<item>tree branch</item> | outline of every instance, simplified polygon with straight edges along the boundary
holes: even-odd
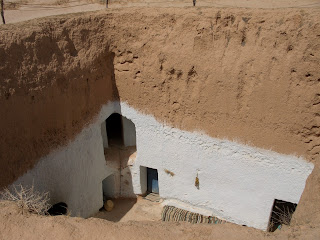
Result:
[[[0,0],[1,10],[1,15],[3,24],[5,24],[4,11],[4,0]]]

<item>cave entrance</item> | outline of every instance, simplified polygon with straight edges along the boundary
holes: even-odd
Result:
[[[281,228],[282,225],[290,225],[291,219],[294,212],[296,210],[297,204],[281,200],[275,199],[274,202],[270,216],[268,227],[268,231],[273,233],[276,229]]]
[[[134,164],[136,157],[136,133],[135,124],[130,120],[117,113],[113,113],[101,124],[101,131],[103,142],[105,160],[108,169],[108,173],[102,183],[104,199],[127,198],[136,197],[133,190],[133,181],[131,171],[131,169]]]
[[[113,113],[102,123],[101,128],[101,132],[103,140],[103,145],[105,149],[107,148],[111,148],[112,146],[123,147],[136,147],[136,131],[135,124],[130,120],[117,113]]]

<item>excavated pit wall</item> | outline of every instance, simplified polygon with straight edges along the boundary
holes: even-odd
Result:
[[[196,207],[205,212],[209,216],[215,216],[230,222],[266,230],[274,199],[298,203],[305,186],[305,181],[313,169],[313,164],[295,156],[284,155],[269,151],[252,147],[226,140],[212,138],[204,134],[187,132],[166,125],[159,122],[151,116],[142,114],[125,103],[112,102],[103,106],[97,118],[77,136],[74,141],[42,158],[34,168],[16,181],[13,185],[35,185],[40,191],[50,191],[53,202],[66,201],[73,216],[89,217],[98,211],[103,204],[102,184],[104,179],[116,173],[118,169],[112,168],[108,162],[113,160],[105,161],[101,126],[112,113],[116,112],[129,119],[135,124],[137,144],[137,157],[127,166],[123,164],[121,173],[122,179],[121,196],[130,197],[145,193],[147,179],[143,172],[142,167],[157,169],[158,173],[160,196],[176,206],[191,211]],[[199,180],[199,187],[194,186],[196,176]],[[115,188],[120,186],[115,181]],[[167,174],[168,169],[172,174]]]
[[[32,21],[27,23],[1,27],[0,46],[0,55],[3,60],[0,68],[1,82],[1,120],[2,128],[0,132],[1,187],[11,184],[50,152],[73,141],[80,132],[109,101],[118,99],[144,114],[153,115],[157,121],[181,130],[205,132],[209,137],[234,139],[261,148],[269,149],[282,154],[295,154],[315,163],[315,169],[303,197],[308,206],[315,204],[320,195],[313,189],[318,188],[319,168],[316,160],[319,155],[319,47],[319,13],[312,10],[251,10],[183,9],[151,11],[147,9],[139,12],[128,10],[117,10],[113,12],[54,17],[48,20]],[[98,174],[97,180],[103,176]]]

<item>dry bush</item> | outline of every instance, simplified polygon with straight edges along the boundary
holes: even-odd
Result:
[[[28,0],[21,0],[17,1],[4,1],[4,9],[7,10],[15,10],[21,7],[21,5],[29,3],[28,2]]]
[[[60,5],[67,4],[71,1],[69,0],[55,0],[57,1],[53,4],[56,5]],[[94,3],[105,4],[106,2],[106,0],[84,0],[89,3]],[[81,1],[82,0],[78,0],[79,4]]]
[[[273,216],[271,219],[268,229],[268,231],[274,232],[276,229],[281,229],[282,225],[286,225],[290,226],[291,220],[294,212],[295,211],[287,207],[285,208],[281,208],[277,206],[276,206],[274,211],[272,212]]]
[[[105,5],[106,4],[106,0],[85,0],[89,3],[96,3]]]
[[[61,5],[66,4],[70,2],[70,0],[57,0],[55,3],[55,5]]]
[[[291,219],[294,211],[290,210],[289,208],[285,208],[284,210],[276,206],[276,208],[279,212],[274,213],[277,215],[277,220],[282,224],[286,225],[290,225]]]
[[[41,215],[45,215],[49,214],[47,212],[51,206],[49,203],[49,192],[41,192],[34,190],[34,186],[27,188],[29,187],[23,187],[21,184],[17,186],[13,186],[13,190],[11,192],[10,190],[6,188],[1,194],[1,199],[4,200],[10,201],[14,201],[22,212],[22,214],[26,212],[37,213],[35,214]]]

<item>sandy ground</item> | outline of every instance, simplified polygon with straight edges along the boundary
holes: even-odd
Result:
[[[83,219],[79,218],[73,218],[64,216],[50,217],[41,216],[26,213],[22,215],[17,206],[9,202],[0,202],[0,239],[68,239],[160,239],[245,239],[251,237],[258,239],[263,239],[267,238],[274,239],[273,236],[278,236],[279,232],[273,235],[252,229],[231,224],[207,225],[194,225],[186,223],[173,223],[142,221],[131,221],[116,223],[96,218]]]
[[[14,203],[7,202],[0,202],[0,240],[21,239],[62,239],[66,240],[77,239],[106,239],[110,240],[115,239],[179,239],[209,239],[230,240],[235,239],[239,240],[254,239],[267,239],[271,240],[280,239],[306,239],[315,240],[320,239],[320,235],[319,228],[308,226],[301,226],[293,228],[284,228],[273,233],[268,233],[250,228],[227,223],[223,224],[191,224],[182,222],[178,223],[172,223],[157,221],[128,221],[115,223],[101,219],[95,218],[84,219],[75,217],[59,216],[55,217],[45,216],[40,216],[28,213],[22,214]]]
[[[6,23],[14,23],[47,16],[66,14],[80,12],[95,11],[105,9],[105,5],[94,3],[89,3],[86,1],[71,0],[68,4],[55,4],[56,0],[50,0],[46,1],[42,0],[34,0],[24,4],[20,5],[19,9],[11,10],[6,10],[5,15]]]
[[[82,0],[71,0],[67,3],[61,4],[57,4],[58,0],[28,0],[27,2],[20,4],[18,8],[13,10],[11,9],[5,11],[5,15],[6,23],[14,23],[43,17],[80,12],[94,11],[101,10],[106,8],[104,4],[90,3],[90,1]],[[227,8],[231,7],[246,8],[262,8],[266,9],[271,8],[320,8],[320,0],[272,0],[268,1],[260,0],[247,0],[243,1],[235,0],[197,0],[197,7],[218,7]],[[181,2],[155,0],[139,1],[121,1],[118,0],[114,1],[110,1],[109,8],[134,7],[188,7],[192,6],[192,1],[179,1]],[[22,0],[11,0],[10,2],[19,2]]]
[[[100,211],[93,217],[103,219],[114,222],[142,221],[161,221],[161,215],[162,207],[160,203],[152,202],[141,197],[136,198],[138,199],[117,199],[113,200],[115,205],[113,210],[110,212],[103,210]]]

